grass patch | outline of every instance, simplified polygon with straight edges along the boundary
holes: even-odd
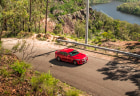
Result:
[[[69,90],[66,92],[66,96],[79,96],[79,91],[77,90]]]
[[[48,73],[47,73],[43,73],[37,76],[32,77],[31,80],[31,84],[33,88],[34,91],[38,91],[42,92],[43,90],[47,90],[46,94],[50,96],[55,96],[56,95],[56,91],[57,93],[59,88],[58,89],[57,84],[58,80],[53,77],[52,76],[49,71]]]

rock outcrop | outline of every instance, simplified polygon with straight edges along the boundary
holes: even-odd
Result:
[[[75,22],[79,20],[85,20],[86,16],[86,9],[82,9],[82,10],[72,13],[74,14],[69,14],[60,16],[59,15],[57,19],[59,22],[64,21],[63,28],[63,32],[68,33],[74,33]],[[90,10],[90,13],[93,12],[92,9],[93,8],[88,9]]]

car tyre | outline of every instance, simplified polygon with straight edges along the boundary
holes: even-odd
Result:
[[[73,63],[75,65],[77,65],[77,61],[74,60]]]
[[[58,59],[56,60],[61,61],[61,58],[59,57],[56,58]]]

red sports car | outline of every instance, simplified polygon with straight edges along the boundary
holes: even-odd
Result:
[[[55,58],[59,61],[63,61],[73,63],[76,65],[77,64],[83,64],[87,62],[88,58],[86,55],[75,50],[70,48],[64,48],[66,49],[58,50],[55,52]]]

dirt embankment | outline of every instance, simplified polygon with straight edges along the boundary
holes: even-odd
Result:
[[[108,41],[110,42],[105,42],[100,46],[107,47],[113,49],[122,50],[120,51],[130,52],[138,54],[140,54],[140,42],[136,41],[120,41],[112,42]]]

